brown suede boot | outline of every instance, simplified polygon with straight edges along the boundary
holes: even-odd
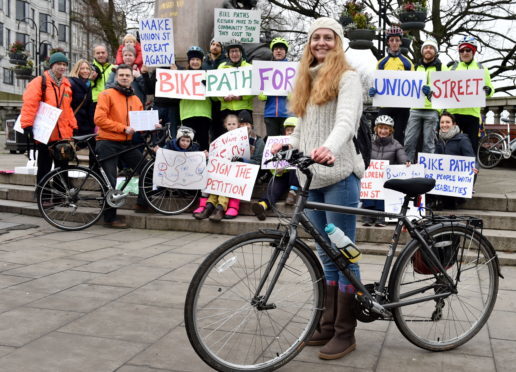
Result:
[[[320,350],[319,358],[328,360],[339,359],[356,349],[356,343],[354,333],[357,323],[352,310],[354,298],[353,294],[344,293],[339,291],[337,298],[337,313],[334,327],[335,329],[335,334],[331,340]]]
[[[193,215],[196,219],[200,220],[208,218],[212,214],[215,209],[215,206],[211,203],[206,203],[206,205],[204,209],[201,213],[194,213]]]
[[[324,300],[324,306],[325,308],[317,329],[310,339],[307,343],[307,345],[312,346],[317,346],[324,345],[333,337],[335,332],[334,327],[335,320],[337,307],[337,299],[338,285],[330,286],[326,285],[326,294]]]

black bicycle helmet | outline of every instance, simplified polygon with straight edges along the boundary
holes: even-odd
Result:
[[[202,49],[198,46],[192,46],[188,49],[187,54],[188,60],[190,60],[192,58],[199,58],[202,60],[204,57],[204,53]]]

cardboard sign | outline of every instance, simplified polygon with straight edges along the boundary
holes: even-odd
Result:
[[[182,70],[156,69],[156,79],[155,96],[160,97],[184,99],[197,100],[202,100],[206,99],[205,94],[205,87],[202,81],[205,80],[205,70]]]
[[[147,66],[169,66],[175,63],[173,33],[173,22],[171,18],[152,18],[140,20],[139,29],[143,61],[143,64]]]
[[[486,97],[483,89],[484,85],[484,70],[478,69],[479,70],[439,71],[430,73],[431,83],[431,88],[433,92],[432,101],[432,107],[438,109],[459,108],[486,107]]]
[[[418,164],[414,164],[408,167],[405,165],[389,165],[385,170],[385,176],[384,181],[387,181],[391,179],[404,179],[420,177],[425,177],[424,167]],[[400,213],[405,194],[389,189],[384,189],[385,205],[385,211],[391,213]],[[407,215],[415,218],[421,218],[421,214],[424,216],[424,196],[424,194],[422,200],[420,207],[415,207],[413,203],[409,203],[409,210],[407,211]],[[388,219],[388,221],[395,221],[395,219]]]
[[[206,184],[205,176],[206,162],[206,158],[204,152],[181,152],[164,149],[159,149],[156,153],[156,157],[153,176],[153,184],[157,186],[179,189],[196,190],[200,190],[204,188]]]
[[[369,166],[365,172],[363,177],[361,180],[360,195],[360,199],[384,199],[384,192],[383,184],[385,181],[385,170],[389,165],[389,161],[383,160],[376,160],[372,159]]]
[[[249,201],[251,198],[255,182],[260,166],[258,165],[235,162],[221,158],[215,157],[210,157],[208,162],[207,171],[207,178],[206,187],[203,192]]]
[[[210,143],[209,154],[209,158],[215,157],[219,157],[231,160],[235,156],[250,159],[250,148],[247,128],[243,127],[242,128],[238,128],[223,134]]]
[[[261,169],[295,169],[295,167],[291,167],[288,162],[284,161],[276,162],[270,162],[266,165],[265,162],[273,157],[271,150],[273,145],[278,143],[283,145],[284,144],[289,144],[290,142],[289,136],[268,136],[267,141],[265,145],[262,157]]]
[[[129,111],[129,118],[130,126],[136,131],[143,131],[154,130],[156,125],[159,121],[158,110],[144,110],[142,111]]]
[[[298,62],[265,61],[253,61],[253,71],[252,75],[253,79],[252,83],[254,95],[262,93],[266,95],[275,96],[287,96],[292,91],[296,76],[298,66]]]
[[[468,198],[472,198],[473,184],[474,178],[475,158],[462,156],[437,154],[420,153],[418,159],[418,163],[424,167],[425,171],[425,177],[436,179],[436,184],[434,188],[429,194],[441,195]]]
[[[62,110],[50,105],[41,101],[33,124],[33,131],[34,139],[45,144],[47,144],[53,131],[58,119],[62,112]]]
[[[245,67],[219,69],[206,71],[206,96],[215,96],[224,97],[230,95],[238,96],[247,95],[253,95],[252,86],[252,66],[247,66]]]
[[[373,99],[373,105],[380,107],[396,107],[423,108],[425,104],[425,97],[422,92],[422,88],[426,83],[427,80],[426,73],[422,71],[407,71],[385,70],[375,70],[373,76],[373,86],[377,92]]]
[[[238,40],[243,43],[260,43],[260,34],[261,12],[257,10],[227,9],[218,9],[218,8],[214,10],[214,39],[219,41],[226,42],[234,40]]]

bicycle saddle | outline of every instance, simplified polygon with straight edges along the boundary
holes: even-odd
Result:
[[[97,135],[97,133],[92,133],[94,134],[89,134],[77,136],[73,136],[72,138],[77,141],[84,141],[90,138],[98,136]]]
[[[384,187],[390,189],[403,193],[409,196],[414,197],[418,195],[424,194],[433,189],[436,183],[434,179],[429,178],[425,178],[419,177],[421,178],[399,179],[393,179],[389,180],[384,183]]]

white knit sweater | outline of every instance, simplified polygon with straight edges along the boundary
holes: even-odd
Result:
[[[353,141],[353,137],[357,132],[362,111],[362,85],[358,74],[353,71],[347,71],[340,77],[339,92],[337,98],[323,105],[308,104],[305,115],[300,118],[295,130],[291,136],[290,143],[294,148],[298,149],[308,156],[313,149],[323,146],[328,148],[336,158],[334,167],[327,167],[316,164],[311,167],[314,174],[310,189],[317,189],[337,183],[354,173],[358,178],[362,178],[364,171],[364,164],[361,155],[357,154]],[[309,70],[314,80],[322,65],[317,65]],[[302,186],[307,177],[298,172],[299,178]]]

